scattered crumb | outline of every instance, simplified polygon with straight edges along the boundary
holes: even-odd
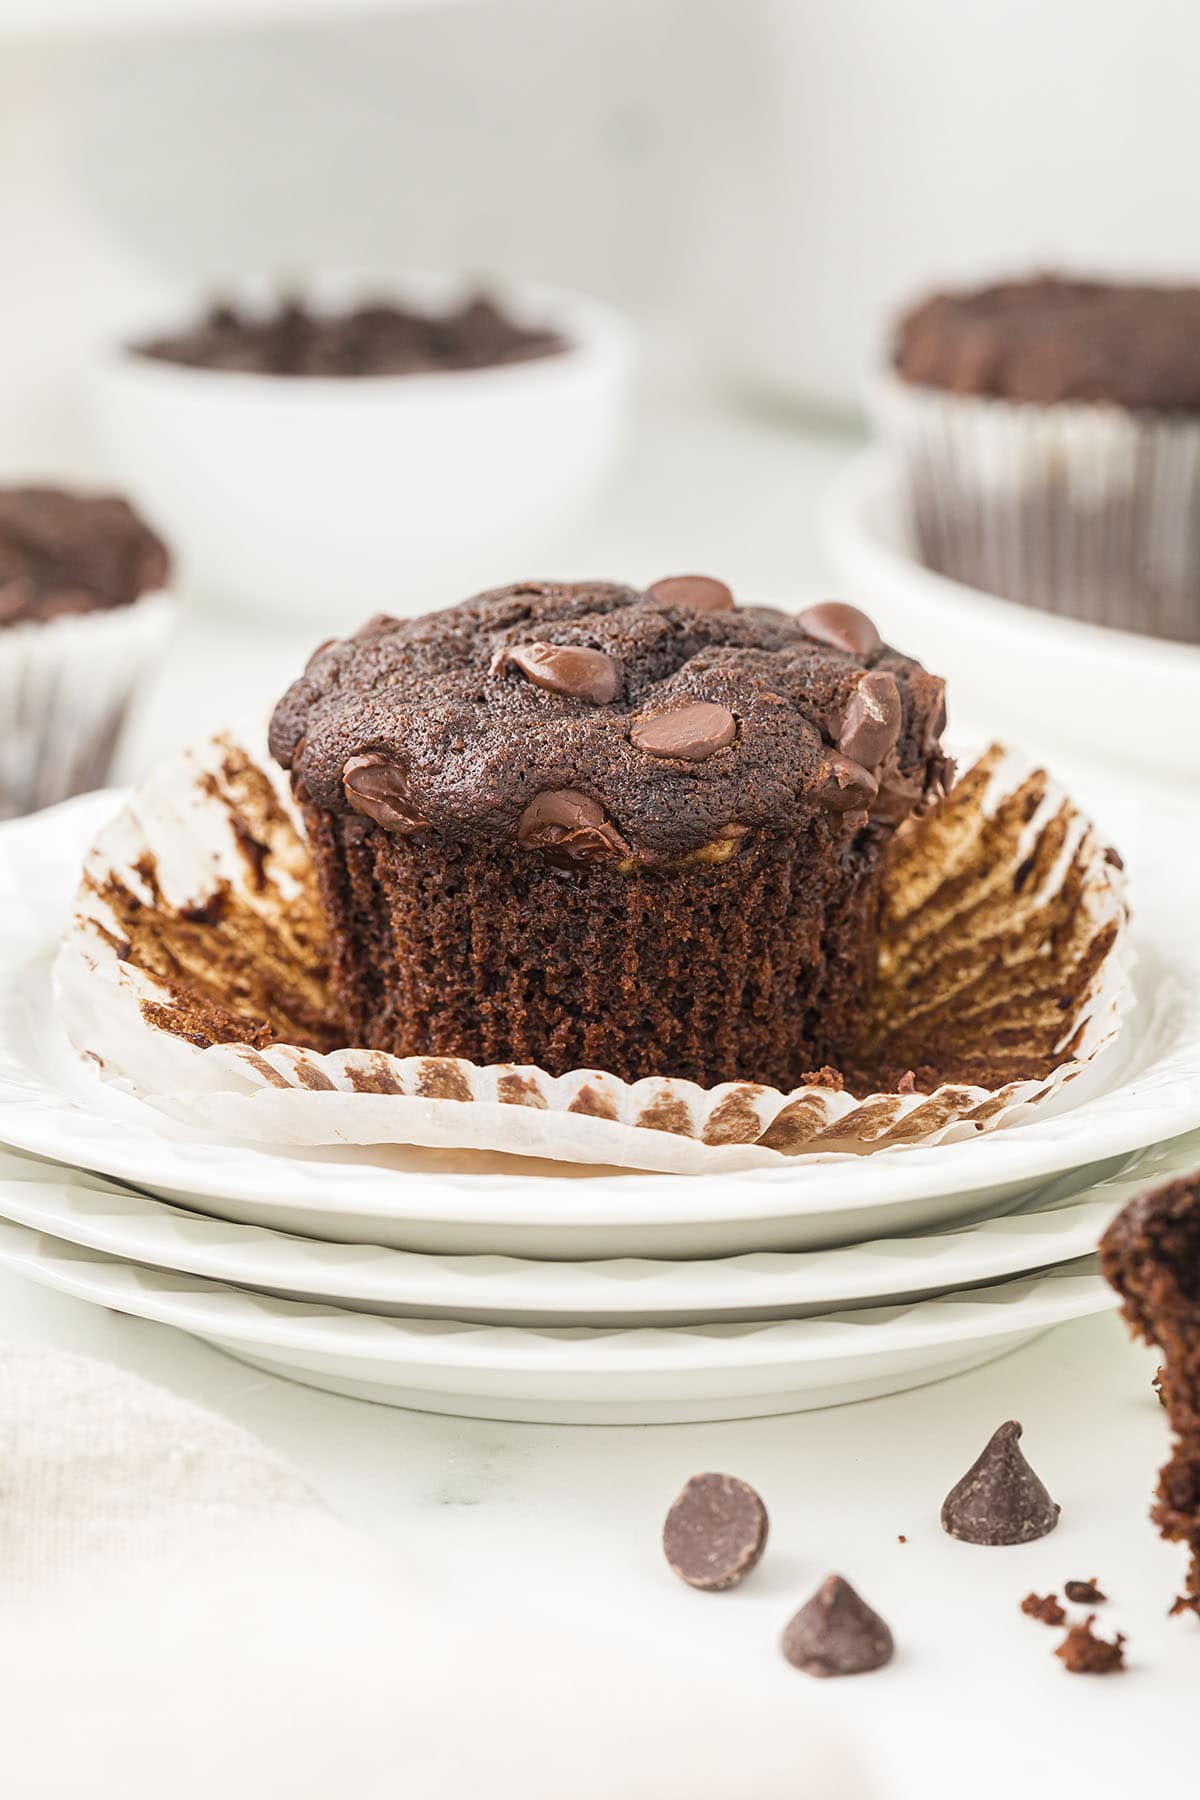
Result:
[[[906,1544],[908,1540],[904,1534],[898,1534],[897,1541],[901,1544]]]
[[[1054,1653],[1063,1663],[1068,1672],[1086,1674],[1101,1674],[1120,1671],[1125,1667],[1124,1654],[1125,1637],[1118,1632],[1113,1642],[1094,1636],[1092,1629],[1096,1615],[1090,1614],[1083,1623],[1072,1626]]]
[[[1107,1595],[1099,1589],[1095,1576],[1089,1580],[1069,1580],[1064,1585],[1064,1597],[1072,1603],[1093,1606],[1107,1601]]]
[[[1189,1611],[1200,1616],[1200,1596],[1178,1596],[1170,1609],[1168,1616],[1174,1617]]]
[[[1167,1404],[1164,1389],[1164,1369],[1160,1366],[1152,1379],[1151,1385],[1158,1399],[1160,1405],[1165,1408]]]
[[[1067,1614],[1054,1593],[1041,1596],[1031,1592],[1021,1603],[1021,1612],[1050,1626],[1058,1626],[1064,1623]]]
[[[909,1068],[901,1077],[896,1086],[896,1093],[903,1095],[910,1095],[916,1093],[916,1081],[915,1072]]]

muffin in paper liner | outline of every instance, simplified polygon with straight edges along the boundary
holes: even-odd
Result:
[[[898,465],[921,558],[931,569],[970,586],[1056,614],[1169,639],[1200,643],[1200,417],[1136,412],[1107,402],[1061,402],[1044,404],[953,392],[908,381],[890,372],[877,379],[868,398],[879,435]]]
[[[100,835],[86,859],[76,912],[54,970],[57,1001],[72,1043],[112,1079],[164,1113],[199,1130],[276,1146],[409,1144],[533,1155],[576,1163],[680,1172],[773,1166],[787,1156],[865,1154],[897,1146],[951,1142],[1021,1122],[1086,1070],[1114,1040],[1132,997],[1128,974],[1131,957],[1120,861],[1047,773],[1023,755],[994,744],[960,779],[937,813],[899,829],[889,871],[873,1026],[861,1062],[882,1076],[856,1094],[826,1078],[788,1093],[742,1081],[707,1089],[665,1075],[628,1084],[602,1071],[582,1070],[555,1078],[540,1069],[342,1048],[329,984],[325,927],[298,812],[259,732],[219,734],[157,773]]]
[[[105,783],[120,733],[140,684],[160,660],[171,626],[176,602],[161,589],[126,604],[0,628],[0,819],[21,816]]]

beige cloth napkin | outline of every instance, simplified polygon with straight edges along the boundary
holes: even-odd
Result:
[[[384,1550],[338,1525],[297,1474],[232,1424],[111,1367],[53,1352],[0,1344],[0,1782],[16,1800],[384,1800],[633,1800],[750,1800],[868,1800],[868,1789],[795,1688],[780,1706],[755,1703],[753,1681],[736,1683],[736,1705],[719,1664],[691,1665],[684,1650],[648,1643],[634,1619],[619,1643],[590,1630],[585,1598],[569,1624],[550,1613],[498,1618],[486,1595],[455,1592],[451,1570],[396,1566]]]

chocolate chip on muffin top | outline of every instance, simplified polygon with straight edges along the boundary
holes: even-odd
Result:
[[[991,396],[1043,405],[1070,401],[1114,403],[1134,410],[1200,412],[1200,286],[1081,280],[1050,274],[933,295],[911,309],[899,322],[893,354],[896,371],[905,381],[959,393]]]
[[[567,860],[657,861],[732,848],[746,831],[789,833],[818,812],[857,828],[869,818],[892,824],[939,793],[948,771],[938,741],[945,722],[942,681],[883,644],[870,621],[855,609],[831,601],[795,616],[767,608],[737,607],[723,582],[693,576],[668,578],[645,593],[613,583],[522,582],[415,621],[375,617],[354,637],[323,646],[275,710],[270,746],[304,795],[320,808],[360,814],[402,835],[422,831],[555,852]]]
[[[164,545],[121,498],[106,496],[84,496],[55,488],[0,489],[0,627],[33,622],[129,604],[165,583],[170,562]]]

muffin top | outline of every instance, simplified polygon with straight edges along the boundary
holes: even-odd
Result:
[[[1040,404],[1106,401],[1135,410],[1200,412],[1200,287],[1120,283],[1044,276],[935,295],[910,310],[898,323],[893,353],[895,370],[906,381],[964,394],[984,395]]]
[[[0,489],[0,627],[47,621],[57,617],[123,606],[164,585],[170,569],[166,547],[124,500],[110,496],[82,496],[55,488]]]
[[[853,832],[870,820],[889,827],[939,795],[950,772],[939,743],[945,720],[943,682],[885,645],[864,613],[830,601],[795,616],[771,609],[737,607],[725,584],[706,577],[674,577],[641,591],[607,582],[515,584],[418,620],[373,617],[353,638],[323,644],[275,710],[270,737],[272,753],[291,772],[297,796],[325,809],[357,813],[400,835],[428,831],[452,840],[508,841],[549,853],[558,861],[662,861],[704,852],[706,860],[725,860],[749,831],[794,833],[819,813]]]

